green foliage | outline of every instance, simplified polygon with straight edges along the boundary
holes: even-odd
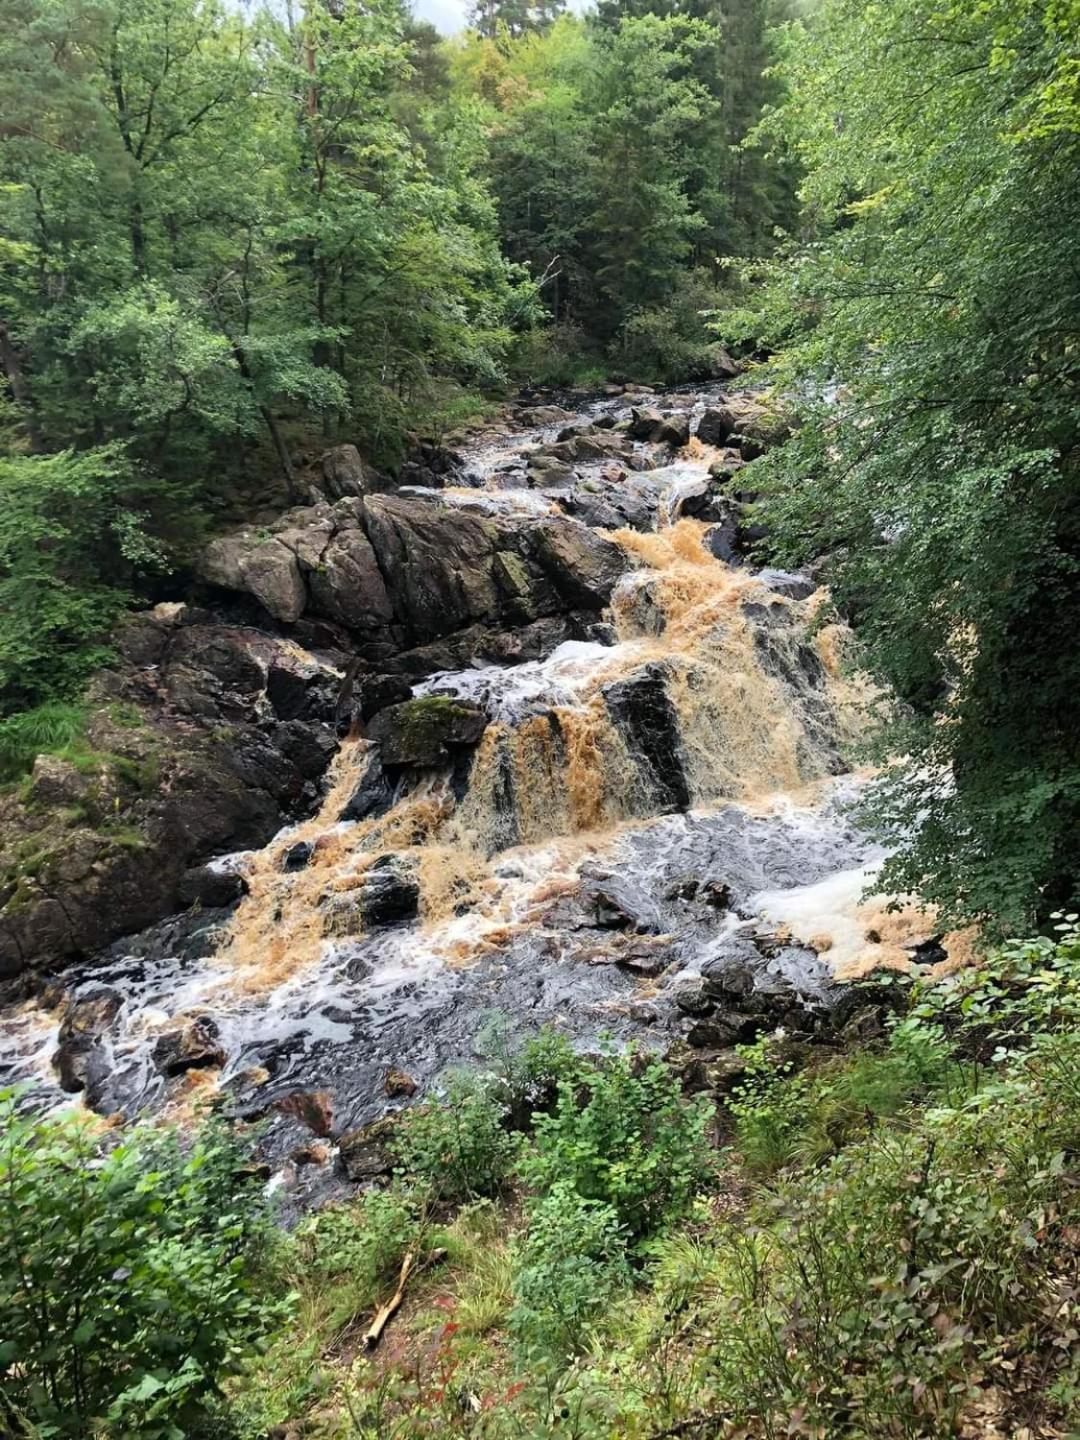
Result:
[[[711,1169],[705,1132],[712,1108],[700,1101],[683,1101],[676,1076],[663,1062],[630,1053],[607,1057],[602,1064],[583,1073],[578,1081],[560,1080],[553,1112],[534,1117],[534,1144],[523,1153],[518,1170],[527,1184],[543,1196],[560,1187],[573,1191],[580,1199],[609,1207],[619,1225],[632,1237],[643,1237],[685,1209],[696,1190],[707,1180]]]
[[[0,720],[0,783],[9,782],[26,774],[38,754],[65,751],[78,744],[84,737],[87,716],[83,706],[66,702],[52,701]]]
[[[893,1022],[885,1047],[865,1049],[798,1072],[794,1060],[769,1036],[739,1050],[747,1064],[745,1076],[726,1103],[735,1125],[737,1147],[742,1161],[754,1172],[772,1173],[796,1161],[805,1164],[826,1159],[875,1123],[946,1087],[962,1085],[962,1078],[942,1029],[912,1017]]]
[[[267,1239],[261,1206],[234,1146],[217,1129],[207,1128],[184,1150],[170,1133],[135,1131],[108,1149],[79,1117],[34,1121],[19,1114],[13,1092],[0,1095],[0,1408],[6,1433],[81,1437],[94,1432],[178,1439],[206,1421],[221,1378],[238,1365],[269,1324],[283,1320],[283,1307],[262,1297],[258,1259]]]
[[[526,1357],[550,1356],[562,1363],[582,1347],[589,1325],[602,1315],[616,1291],[630,1281],[626,1255],[627,1236],[612,1205],[580,1195],[570,1179],[556,1181],[547,1193],[530,1206],[527,1231],[516,1255],[513,1280],[514,1307],[509,1318],[511,1331]]]
[[[708,334],[705,316],[716,304],[715,282],[705,272],[697,271],[685,277],[671,300],[662,305],[631,311],[609,351],[622,371],[663,383],[677,383],[691,379],[707,379],[713,376],[716,346]]]
[[[444,1202],[468,1200],[499,1193],[507,1181],[516,1151],[516,1138],[506,1129],[507,1106],[488,1079],[463,1073],[451,1076],[439,1101],[406,1111],[392,1141],[404,1173],[412,1180],[420,1181],[432,1198]]]
[[[144,503],[151,488],[139,483],[121,446],[50,455],[0,457],[0,633],[0,713],[34,705],[58,692],[69,691],[104,654],[101,643],[127,598],[127,583],[137,571],[160,567],[163,558],[159,546],[146,535]]]
[[[332,1330],[374,1306],[392,1289],[406,1253],[420,1257],[429,1245],[423,1203],[418,1193],[397,1186],[388,1191],[368,1193],[359,1204],[330,1207],[304,1223],[297,1235],[301,1257],[293,1264],[304,1272],[305,1284],[321,1287],[333,1298],[325,1314],[328,1327]]]
[[[789,97],[768,128],[804,165],[805,238],[771,272],[757,335],[782,353],[775,380],[793,397],[799,425],[793,440],[761,462],[782,560],[827,555],[825,577],[858,626],[872,668],[906,703],[882,740],[881,757],[896,756],[877,791],[872,815],[892,849],[882,878],[889,889],[918,892],[952,920],[972,920],[1022,934],[1054,908],[1070,905],[1076,877],[1074,837],[1080,817],[1080,672],[1077,668],[1079,489],[1075,335],[1080,324],[1080,281],[1060,259],[1080,221],[1080,138],[1073,62],[1062,29],[1076,20],[1075,4],[1048,8],[1013,0],[929,10],[910,1],[883,7],[825,0],[809,24],[790,29],[782,69]]]

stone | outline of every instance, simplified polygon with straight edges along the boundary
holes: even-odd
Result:
[[[677,413],[665,416],[656,434],[656,439],[674,448],[681,448],[688,443],[690,436],[690,417],[685,413]]]
[[[696,432],[698,438],[705,444],[712,446],[719,446],[724,444],[737,429],[737,421],[731,410],[723,406],[706,408],[698,422]]]
[[[350,496],[361,497],[378,488],[374,472],[369,470],[356,447],[351,444],[342,444],[328,450],[318,459],[325,493],[331,499],[335,500]]]
[[[312,571],[309,579],[312,607],[315,612],[360,633],[378,631],[394,619],[394,608],[372,544],[364,530],[357,526],[340,528],[323,552],[319,568]]]
[[[40,754],[35,759],[29,782],[29,797],[31,805],[41,808],[78,808],[89,798],[92,788],[92,777],[84,775],[72,764],[58,756],[49,754]]]
[[[209,1016],[200,1016],[162,1034],[155,1044],[153,1051],[154,1064],[167,1076],[173,1077],[192,1069],[221,1066],[225,1062],[226,1054],[220,1042],[217,1024]]]
[[[358,676],[358,685],[360,697],[360,710],[363,721],[367,722],[382,710],[410,699],[412,694],[412,688],[408,680],[399,675],[374,673],[369,673]]]
[[[345,892],[333,892],[327,897],[324,905],[326,933],[354,933],[358,930],[382,928],[412,920],[419,913],[420,889],[412,863],[393,853],[381,856],[363,873],[355,887]]]
[[[356,1183],[376,1179],[392,1174],[397,1162],[390,1144],[397,1124],[396,1117],[388,1116],[342,1135],[338,1142],[338,1158],[345,1176]]]
[[[617,581],[629,566],[626,556],[619,546],[585,526],[568,518],[552,516],[535,525],[530,534],[531,547],[537,562],[545,571],[558,594],[569,607],[599,610],[608,604]]]
[[[343,821],[359,821],[384,815],[393,803],[394,789],[387,776],[378,752],[373,750],[370,755],[364,773],[338,818]]]
[[[700,975],[692,974],[684,974],[678,978],[672,993],[672,997],[677,1008],[685,1014],[698,1016],[708,1014],[713,1007],[713,1002],[706,992],[704,981]]]
[[[721,1049],[735,1045],[743,1038],[744,1026],[743,1017],[732,1018],[725,1016],[715,1016],[707,1019],[698,1019],[690,1027],[686,1034],[687,1043],[696,1049]]]
[[[193,867],[185,872],[180,883],[178,898],[184,906],[198,905],[204,908],[217,909],[232,905],[248,892],[247,880],[238,872],[209,864]]]
[[[632,438],[637,440],[650,441],[656,439],[664,422],[664,417],[661,412],[653,407],[633,407],[631,411],[630,428],[629,432]]]
[[[280,867],[283,872],[288,873],[296,872],[306,868],[310,861],[314,852],[314,844],[310,841],[299,841],[288,848],[283,854]]]
[[[473,703],[433,694],[388,707],[377,714],[369,727],[369,738],[380,744],[382,765],[431,768],[449,759],[453,751],[473,746],[478,742],[488,722],[483,711]]]
[[[791,572],[770,567],[766,567],[757,572],[757,579],[770,590],[775,593],[794,600],[802,600],[808,598],[817,588],[813,580],[806,573]]]
[[[741,372],[742,368],[723,346],[716,346],[713,352],[712,361],[713,373],[720,378],[729,379],[735,379]]]
[[[333,1127],[333,1099],[328,1091],[296,1091],[275,1101],[273,1108],[300,1121],[317,1138],[326,1138],[331,1135]]]
[[[416,1094],[419,1083],[406,1072],[397,1068],[391,1068],[384,1078],[383,1086],[384,1092],[388,1098],[409,1098]]]
[[[298,620],[304,612],[307,601],[307,593],[296,556],[287,546],[275,539],[269,539],[248,551],[241,559],[241,572],[245,586],[264,606],[275,619],[288,623]]]
[[[52,1062],[63,1089],[70,1094],[93,1088],[97,1070],[104,1061],[100,1042],[124,1004],[121,995],[112,989],[101,987],[70,1001],[59,1030],[56,1049]]]

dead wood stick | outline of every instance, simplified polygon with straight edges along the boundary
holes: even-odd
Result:
[[[408,1280],[413,1272],[440,1259],[446,1251],[436,1250],[418,1264],[416,1252],[409,1251],[403,1259],[395,1292],[388,1301],[377,1310],[368,1329],[364,1334],[363,1342],[366,1349],[371,1350],[376,1347],[387,1325],[402,1303]]]

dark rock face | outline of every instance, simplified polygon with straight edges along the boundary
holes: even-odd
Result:
[[[107,1060],[100,1042],[122,1006],[122,997],[115,990],[103,987],[97,991],[83,996],[70,1006],[60,1028],[57,1050],[53,1060],[62,1088],[69,1093],[87,1091],[90,1104],[107,1071]]]
[[[343,444],[326,451],[320,458],[319,464],[322,478],[322,490],[330,500],[362,496],[381,488],[380,479],[372,469],[366,465],[356,447],[351,444]]]
[[[269,535],[240,532],[210,544],[201,565],[202,576],[216,587],[253,596],[277,619],[286,623],[317,616],[343,626],[362,655],[374,664],[477,625],[496,630],[530,624],[578,609],[600,610],[608,601],[613,584],[627,564],[619,547],[568,516],[492,516],[445,503],[432,493],[376,494],[288,512]],[[286,682],[275,680],[275,692],[287,710],[299,703],[299,696],[285,697]]]
[[[63,804],[27,804],[15,793],[0,798],[0,979],[88,955],[122,934],[141,930],[180,905],[219,906],[239,898],[237,877],[206,871],[198,862],[212,854],[266,843],[286,819],[312,805],[314,786],[337,749],[332,729],[313,720],[274,721],[274,700],[289,713],[299,704],[321,708],[327,686],[316,661],[302,662],[266,633],[217,623],[189,606],[164,606],[128,621],[120,632],[121,668],[103,674],[88,694],[91,747],[102,755],[100,765],[87,775],[62,773],[51,762],[40,765],[37,793],[69,797]]]
[[[247,882],[242,875],[229,870],[208,865],[191,867],[182,877],[178,891],[178,899],[183,906],[198,905],[204,908],[220,908],[229,906],[239,900],[248,890]]]
[[[394,787],[387,776],[378,752],[373,750],[360,782],[338,817],[341,821],[360,821],[381,816],[391,807],[394,797]]]
[[[660,662],[645,666],[635,675],[605,687],[602,694],[613,721],[623,736],[644,780],[655,795],[658,810],[685,810],[690,805],[690,794],[682,757],[678,717],[667,693],[665,668]]]
[[[656,434],[657,440],[674,448],[680,448],[688,443],[690,436],[690,417],[684,413],[675,413],[665,417]]]
[[[724,406],[706,408],[698,423],[696,434],[703,443],[714,446],[722,446],[737,429],[737,422],[733,412]]]

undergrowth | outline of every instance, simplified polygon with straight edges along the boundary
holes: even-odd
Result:
[[[254,1312],[270,1334],[261,1353],[248,1338],[244,1369],[224,1364],[215,1390],[177,1433],[254,1440],[280,1424],[314,1440],[570,1436],[573,1440],[804,1436],[825,1440],[992,1435],[1069,1436],[1080,1433],[1080,1175],[1080,930],[1069,915],[1055,936],[1006,946],[981,965],[932,985],[918,983],[884,1039],[845,1053],[795,1054],[778,1034],[744,1050],[745,1078],[720,1106],[721,1150],[708,1147],[709,1107],[682,1099],[674,1073],[661,1061],[630,1053],[586,1060],[549,1034],[518,1054],[496,1044],[485,1072],[453,1079],[399,1127],[394,1183],[311,1217],[245,1272],[268,1311]],[[375,1310],[393,1293],[405,1262],[412,1278],[380,1348],[368,1355],[361,1338]],[[7,1349],[1,1362],[21,1384],[35,1353]],[[108,1253],[117,1273],[133,1264],[134,1232]],[[51,1180],[39,1166],[22,1192],[28,1206]],[[17,1268],[8,1272],[5,1308],[21,1303]]]

